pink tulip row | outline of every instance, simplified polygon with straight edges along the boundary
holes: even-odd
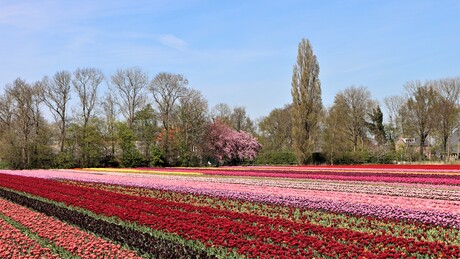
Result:
[[[28,237],[2,219],[0,219],[0,258],[59,258],[59,256],[52,253],[50,249],[41,247],[39,243]]]
[[[431,177],[427,176],[423,177],[400,177],[381,175],[377,173],[373,175],[359,175],[363,173],[358,173],[346,175],[338,175],[326,172],[312,174],[295,172],[297,173],[288,172],[284,173],[266,172],[248,172],[226,171],[212,171],[205,174],[212,175],[233,176],[248,177],[246,176],[257,177],[270,177],[279,178],[302,179],[328,180],[343,181],[363,181],[378,182],[401,183],[416,183],[445,185],[460,185],[460,179],[456,179],[440,177]]]
[[[398,194],[390,196],[383,193],[388,190],[390,195],[391,185],[386,189],[380,189],[380,193],[372,190],[378,190],[378,186],[358,181],[345,189],[334,188],[334,182],[322,181],[308,181],[316,184],[316,188],[308,188],[308,182],[279,179],[275,181],[250,178],[230,178],[226,180],[222,178],[209,177],[167,176],[163,175],[114,173],[97,173],[78,171],[43,171],[23,171],[5,172],[14,174],[31,175],[46,178],[59,178],[75,180],[107,183],[193,193],[211,195],[228,198],[234,198],[275,203],[314,209],[323,209],[334,212],[399,219],[415,219],[430,223],[460,226],[460,202],[456,199],[442,199],[442,197],[457,192],[458,188],[444,190],[444,186],[437,185],[438,199],[415,195],[417,191],[414,187],[411,195],[404,195],[404,189],[411,184],[394,184],[395,187],[402,186]],[[428,193],[431,187],[426,189]]]
[[[440,186],[431,186],[408,184],[401,184],[375,183],[352,181],[326,181],[322,180],[310,181],[299,181],[279,179],[266,179],[268,180],[256,179],[228,178],[201,178],[200,180],[205,181],[220,182],[267,186],[275,187],[325,191],[336,191],[352,193],[361,193],[383,195],[397,196],[418,198],[443,200],[460,201],[460,188],[457,186],[446,186],[446,188],[440,188]]]
[[[173,186],[175,187],[196,188],[203,190],[211,190],[224,192],[229,191],[237,191],[235,192],[286,197],[292,197],[298,199],[306,198],[316,200],[323,200],[352,203],[361,204],[368,204],[401,208],[420,211],[433,211],[460,215],[460,201],[457,199],[453,200],[445,199],[430,199],[429,195],[414,195],[418,190],[413,188],[412,195],[404,195],[404,189],[396,195],[391,196],[382,194],[387,190],[390,195],[393,188],[389,187],[380,190],[380,194],[376,192],[379,188],[373,185],[357,185],[349,187],[345,190],[340,190],[334,183],[321,181],[314,182],[317,186],[322,183],[326,187],[312,188],[299,188],[299,186],[306,186],[310,182],[305,182],[274,180],[247,179],[235,178],[233,179],[197,177],[152,175],[139,175],[135,178],[130,175],[104,173],[103,175],[88,174],[83,172],[73,173],[68,173],[61,171],[57,171],[64,177],[68,179],[78,180],[93,181],[153,188]],[[438,198],[454,193],[458,198],[460,192],[449,192],[445,193],[440,189],[435,190],[441,195]],[[365,190],[373,190],[368,193]],[[421,196],[427,198],[416,198]],[[54,177],[61,177],[59,174]]]
[[[208,182],[204,181],[200,178],[195,181],[191,181],[187,179],[178,178],[174,179],[166,179],[162,178],[156,180],[154,183],[165,186],[175,186],[192,187],[206,190],[227,191],[233,191],[256,194],[268,194],[276,196],[287,197],[304,198],[345,202],[363,204],[369,204],[396,207],[421,211],[434,211],[458,214],[460,215],[460,201],[455,201],[428,199],[372,194],[353,192],[349,192],[326,190],[317,190],[301,189],[289,187],[268,186],[263,184],[255,185],[216,182]]]
[[[82,258],[139,258],[134,251],[131,251],[88,233],[41,213],[35,212],[23,207],[2,199],[0,199],[0,212],[15,221],[25,226],[42,238],[47,239],[59,246],[67,250],[73,254]]]
[[[278,187],[283,188],[309,190],[326,191],[337,191],[351,193],[358,193],[407,197],[429,199],[460,201],[460,186],[444,186],[441,189],[439,185],[401,184],[376,183],[353,181],[330,181],[318,180],[314,181],[277,179],[245,178],[239,178],[235,177],[229,178],[203,177],[195,178],[197,177],[181,176],[181,180],[196,182],[207,182],[219,184],[239,184],[251,186]],[[177,177],[168,175],[158,176],[152,176],[152,178],[171,179],[178,179]]]
[[[265,180],[250,178],[233,177],[229,178],[203,177],[198,178],[187,176],[179,176],[183,179],[191,179],[195,181],[209,181],[239,183],[250,184],[255,181],[256,185],[265,184],[283,187],[293,188],[316,189],[311,186],[318,185],[324,186],[327,184],[334,185],[334,190],[338,185],[359,184],[369,186],[368,190],[375,190],[374,187],[381,188],[382,192],[386,192],[395,187],[406,190],[416,191],[423,198],[430,198],[430,196],[439,196],[443,199],[446,198],[459,197],[460,186],[450,185],[437,185],[414,183],[394,183],[381,182],[377,184],[375,182],[361,181],[358,179],[347,181],[313,180],[272,179],[267,177]],[[143,183],[153,181],[158,178],[177,179],[177,176],[165,175],[160,175],[111,172],[90,172],[79,170],[42,170],[20,171],[0,170],[0,173],[13,174],[51,179],[62,179],[101,182],[108,181],[124,181],[136,183],[141,182]],[[400,196],[405,196],[404,191]],[[420,197],[414,193],[415,197]],[[162,170],[170,170],[169,168]],[[395,192],[395,189],[390,192]]]

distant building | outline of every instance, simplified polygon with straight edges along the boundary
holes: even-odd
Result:
[[[458,160],[460,152],[460,144],[459,140],[460,136],[460,129],[458,128],[453,131],[453,132],[449,139],[447,146],[448,152],[444,153],[438,151],[437,153],[433,155],[442,160],[446,160],[446,156],[448,155],[450,156],[448,160]],[[420,143],[419,138],[407,137],[400,137],[395,144],[396,150],[408,155],[410,158],[413,154],[417,154],[419,151]],[[432,147],[438,144],[432,137],[428,136],[423,146],[425,156],[429,159],[431,159],[432,155]]]
[[[405,159],[410,161],[418,159],[418,157],[420,146],[420,140],[419,138],[409,137],[400,137],[396,143],[395,144],[396,151],[398,151],[405,155]],[[427,137],[423,146],[423,152],[426,157],[426,158],[431,159],[432,154],[431,153],[431,147],[433,146],[433,142],[432,138],[428,137]]]

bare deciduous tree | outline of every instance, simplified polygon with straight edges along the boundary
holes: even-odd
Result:
[[[160,115],[160,117],[165,133],[164,145],[163,146],[166,157],[169,155],[169,149],[168,142],[172,119],[174,106],[176,103],[186,92],[188,81],[185,77],[179,74],[175,74],[162,72],[155,76],[155,78],[151,81],[149,89],[152,92],[154,101]]]
[[[51,80],[45,76],[41,81],[37,83],[41,89],[42,99],[47,106],[50,110],[57,124],[60,131],[59,141],[60,151],[63,152],[65,147],[66,128],[67,118],[67,113],[68,103],[71,97],[71,76],[70,72],[66,71],[60,71],[55,74]]]
[[[353,144],[349,140],[346,129],[344,126],[344,120],[348,118],[343,118],[343,116],[337,104],[328,109],[324,119],[323,145],[323,150],[328,159],[330,164],[334,164],[334,161],[338,155],[339,156],[344,153],[349,152]]]
[[[427,83],[428,82],[423,83],[417,80],[418,81],[410,81],[404,84],[409,96],[407,104],[409,114],[408,119],[413,127],[416,134],[419,140],[419,159],[422,160],[424,156],[424,148],[426,140],[428,136],[436,124],[437,120],[435,113],[436,100],[438,95],[434,87]]]
[[[116,117],[117,111],[115,99],[111,93],[112,91],[109,89],[108,93],[104,96],[102,103],[101,103],[106,125],[105,126],[104,134],[106,139],[106,144],[107,142],[109,146],[109,150],[106,154],[107,159],[114,159],[115,155],[115,151],[116,137],[115,133]]]
[[[13,111],[13,104],[12,99],[5,95],[1,96],[0,97],[0,134],[6,130],[12,127],[12,119],[14,114]]]
[[[145,89],[148,84],[148,75],[139,68],[135,67],[136,68],[124,69],[126,70],[119,69],[112,77],[112,83],[117,94],[116,99],[119,106],[121,112],[125,118],[127,122],[128,128],[131,129],[133,121],[135,117],[136,112],[143,108],[146,100],[145,93]]]
[[[285,107],[272,110],[268,116],[263,118],[259,123],[260,139],[262,146],[264,152],[273,152],[288,151],[292,151],[292,124],[291,109],[291,105],[286,105]]]
[[[5,92],[5,98],[8,99],[6,105],[2,105],[2,123],[9,123],[9,128],[2,132],[3,139],[0,141],[2,154],[8,157],[8,160],[14,168],[30,168],[38,166],[37,157],[41,156],[41,139],[43,135],[41,131],[44,129],[44,120],[39,109],[41,99],[39,96],[39,89],[18,78],[13,84],[6,87]]]
[[[214,122],[215,121],[218,119],[223,122],[229,125],[230,125],[230,118],[232,113],[231,109],[229,105],[225,103],[217,103],[211,110],[211,118]]]
[[[78,68],[74,73],[72,84],[78,96],[80,101],[81,111],[81,115],[83,118],[83,129],[87,126],[93,111],[97,102],[97,91],[99,86],[102,82],[104,78],[103,72],[99,69],[93,68]]]
[[[447,78],[428,82],[435,88],[438,93],[438,98],[435,109],[439,123],[437,123],[437,127],[440,133],[442,142],[442,151],[447,155],[445,159],[449,159],[450,155],[450,143],[449,139],[452,134],[454,130],[458,126],[460,110],[459,106],[460,92],[460,77],[455,78]]]
[[[343,132],[345,132],[352,144],[353,148],[353,152],[357,152],[359,141],[363,146],[366,136],[366,119],[369,113],[371,113],[375,103],[371,98],[371,92],[365,87],[358,87],[352,86],[337,94],[334,101],[333,109],[340,113],[339,117],[342,118],[340,127]]]
[[[203,96],[200,91],[193,89],[186,89],[186,93],[180,98],[177,107],[177,125],[181,151],[181,164],[184,166],[198,165],[205,149],[205,131],[207,122],[208,104],[206,100]]]
[[[386,107],[389,120],[389,126],[388,131],[390,140],[394,141],[398,138],[404,135],[404,128],[406,117],[406,110],[407,100],[404,96],[400,95],[395,95],[384,98],[384,103]]]
[[[139,150],[143,156],[145,161],[150,163],[152,158],[151,153],[153,145],[155,145],[155,138],[157,135],[159,130],[157,116],[157,112],[152,108],[151,104],[147,104],[143,109],[136,113],[136,117],[133,124],[133,128],[136,138],[138,142],[137,146]]]
[[[230,116],[230,120],[231,124],[232,127],[239,132],[244,131],[249,133],[254,134],[255,130],[254,128],[254,124],[250,118],[246,113],[245,107],[235,107],[232,112]]]
[[[81,108],[81,116],[83,117],[83,121],[81,131],[81,138],[78,140],[81,151],[81,162],[84,167],[88,166],[89,160],[89,154],[92,153],[90,147],[91,142],[89,136],[88,125],[96,104],[97,98],[97,90],[102,81],[104,77],[102,71],[98,69],[92,68],[78,68],[74,73],[72,84],[79,98],[80,102],[79,104]]]

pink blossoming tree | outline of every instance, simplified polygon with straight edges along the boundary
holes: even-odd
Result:
[[[232,129],[220,120],[217,120],[208,126],[208,147],[211,155],[216,159],[219,164],[227,161],[235,164],[240,163],[246,160],[253,160],[256,158],[257,154],[261,147],[260,143],[250,134],[243,131],[237,131]]]

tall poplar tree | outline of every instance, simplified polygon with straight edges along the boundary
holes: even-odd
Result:
[[[298,52],[297,61],[293,69],[292,84],[292,88],[291,92],[293,100],[292,107],[292,130],[293,146],[299,163],[304,164],[311,161],[312,153],[316,151],[319,140],[319,122],[322,109],[321,87],[319,77],[319,65],[316,57],[313,53],[312,47],[308,39],[302,39],[298,47]]]

